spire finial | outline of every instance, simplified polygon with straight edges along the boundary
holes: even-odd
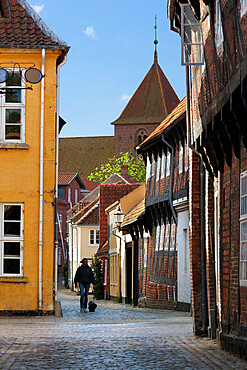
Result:
[[[155,32],[155,38],[154,43],[155,47],[154,56],[154,63],[157,63],[157,46],[158,42],[157,37],[157,17],[155,14],[155,24],[154,28]]]

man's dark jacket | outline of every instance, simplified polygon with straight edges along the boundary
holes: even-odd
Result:
[[[74,283],[76,287],[77,282],[78,283],[91,283],[94,285],[95,285],[95,281],[94,276],[92,270],[89,266],[84,267],[82,264],[77,270],[75,276]]]

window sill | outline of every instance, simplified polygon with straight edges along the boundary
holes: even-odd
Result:
[[[90,244],[87,246],[92,247],[99,247],[99,244]]]
[[[27,277],[0,277],[0,283],[27,283],[28,281]]]
[[[29,145],[25,143],[0,143],[0,149],[22,149],[27,150],[29,147]]]

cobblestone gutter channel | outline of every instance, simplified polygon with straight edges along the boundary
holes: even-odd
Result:
[[[62,302],[63,318],[49,317],[0,317],[0,369],[129,369],[247,369],[247,363],[219,349],[216,342],[205,338],[198,339],[192,335],[192,321],[190,316],[186,313],[140,309],[110,302],[98,302],[98,307],[94,313],[79,313],[79,297],[70,291],[59,290],[59,298]]]

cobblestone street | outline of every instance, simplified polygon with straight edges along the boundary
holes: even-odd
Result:
[[[64,369],[68,368],[87,369],[214,369],[247,369],[247,363],[219,349],[216,342],[206,339],[196,339],[192,333],[192,320],[188,313],[148,310],[128,307],[123,305],[100,301],[95,313],[79,313],[79,297],[68,290],[59,290],[59,298],[62,302],[63,318],[47,317],[0,317],[1,328],[0,343],[0,369]]]

